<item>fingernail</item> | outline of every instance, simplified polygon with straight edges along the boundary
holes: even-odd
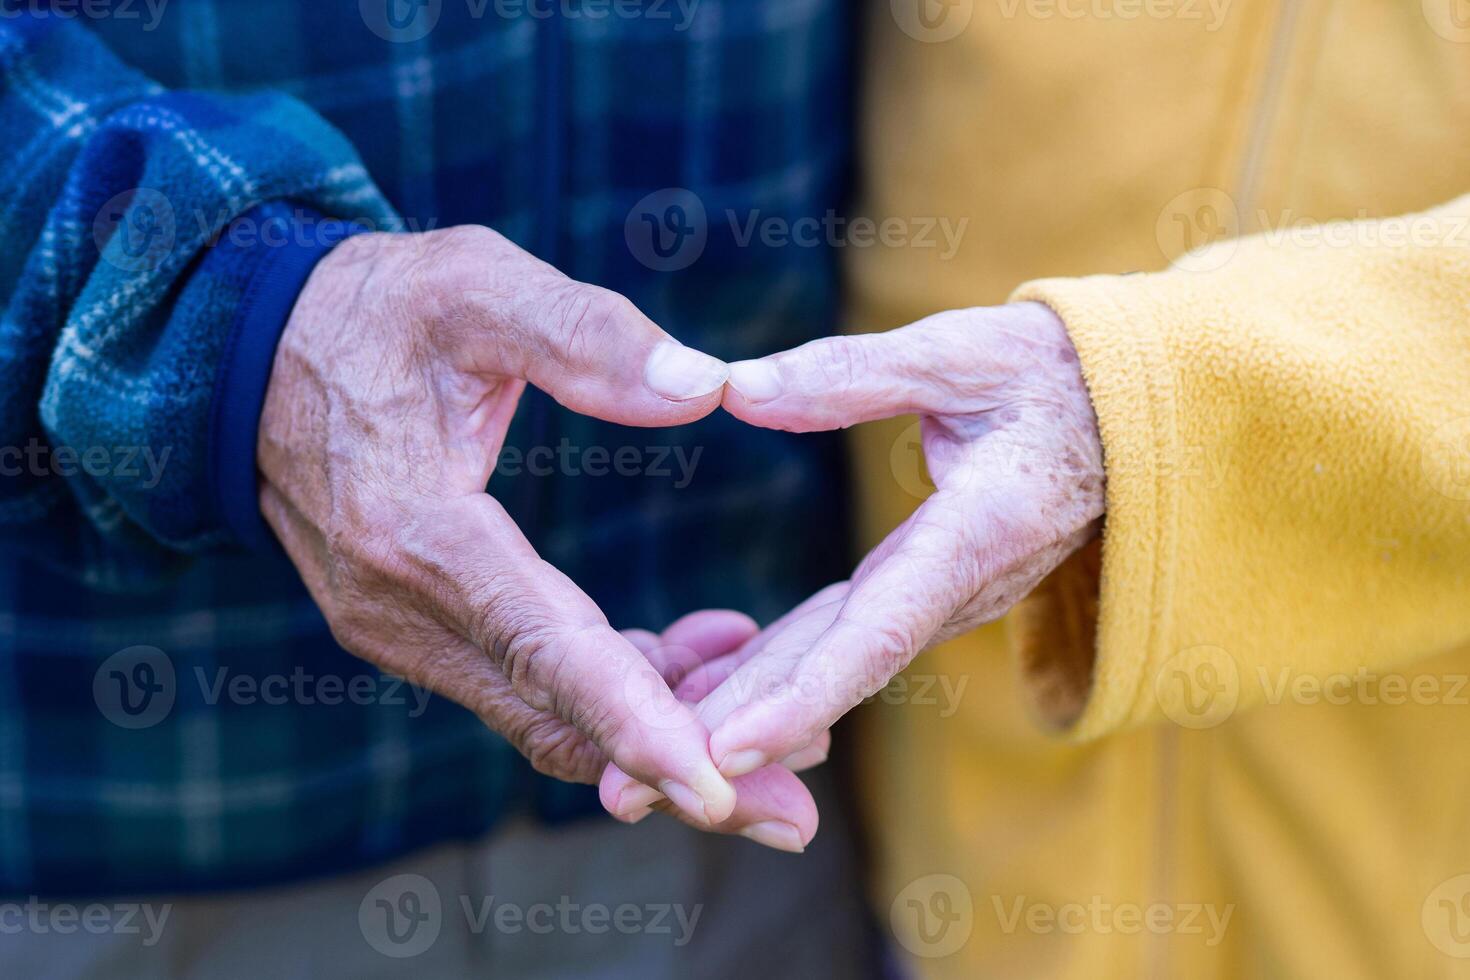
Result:
[[[741,830],[741,835],[762,845],[790,853],[804,853],[804,847],[800,833],[796,827],[786,822],[773,820],[755,823]]]
[[[758,403],[772,400],[780,395],[783,390],[779,374],[771,364],[761,360],[747,360],[730,364],[728,368],[728,379],[731,386],[735,389],[749,402]]]
[[[791,754],[781,761],[782,765],[793,771],[798,771],[810,768],[814,768],[825,763],[828,759],[828,753],[824,751],[817,751],[807,748]]]
[[[736,803],[736,791],[732,784],[723,777],[713,765],[709,765],[706,772],[701,772],[701,780],[698,786],[698,793],[705,803],[706,812],[712,823],[718,823],[728,818],[734,810]]]
[[[681,810],[708,825],[711,823],[705,800],[688,787],[682,784],[671,780],[661,782],[659,787],[671,802]]]
[[[726,754],[718,766],[721,774],[728,778],[735,778],[749,773],[763,767],[766,763],[766,757],[762,751],[755,749],[733,751]]]
[[[663,397],[678,401],[689,400],[707,395],[722,387],[729,375],[729,368],[724,362],[671,340],[665,340],[656,347],[645,366],[645,382],[650,389]]]
[[[639,809],[649,807],[653,803],[663,798],[663,794],[651,787],[641,784],[634,784],[621,791],[614,812],[618,816],[626,816]]]
[[[650,815],[653,811],[651,807],[644,807],[629,813],[621,815],[617,818],[629,825],[635,825]]]
[[[660,783],[659,787],[672,803],[687,814],[707,825],[711,826],[726,819],[733,810],[735,803],[735,789],[711,769],[711,777],[699,792],[671,779]]]

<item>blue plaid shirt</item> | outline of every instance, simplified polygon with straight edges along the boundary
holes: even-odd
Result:
[[[841,205],[849,150],[848,15],[835,0],[651,0],[630,4],[450,0],[173,0],[161,9],[117,0],[91,20],[0,0],[0,504],[0,892],[45,894],[229,888],[363,866],[442,839],[481,833],[512,809],[558,818],[592,811],[593,792],[543,780],[465,710],[381,676],[337,647],[288,561],[239,547],[218,486],[221,380],[237,370],[239,334],[273,312],[251,299],[281,263],[269,248],[228,234],[244,223],[329,215],[391,228],[489,224],[574,277],[618,289],[682,341],[727,359],[754,356],[830,333],[837,301],[834,256],[824,245],[747,232],[822,217]],[[694,607],[734,606],[768,618],[846,571],[842,467],[836,440],[747,429],[722,414],[676,431],[630,430],[567,413],[533,390],[523,402],[494,491],[545,557],[583,586],[617,625],[657,628]]]

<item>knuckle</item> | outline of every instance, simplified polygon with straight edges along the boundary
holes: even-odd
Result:
[[[807,355],[807,371],[800,372],[798,383],[804,378],[814,388],[824,391],[854,387],[870,370],[869,358],[865,346],[849,338],[834,338],[826,338],[808,346]]]
[[[456,247],[474,250],[499,248],[507,241],[501,235],[491,228],[480,224],[464,224],[444,230],[448,241]]]
[[[499,233],[484,225],[466,224],[425,232],[422,236],[426,249],[440,258],[461,253],[480,253],[501,248],[507,242]]]
[[[637,681],[626,678],[605,689],[585,683],[578,683],[570,676],[578,663],[577,647],[600,632],[596,627],[559,635],[551,646],[555,651],[551,658],[542,653],[543,671],[539,679],[557,715],[567,720],[597,744],[606,747],[619,746],[641,739],[641,727],[638,723],[638,705],[629,703],[629,694],[636,701]],[[648,682],[662,684],[662,679],[644,662]]]
[[[913,655],[911,634],[903,624],[880,620],[866,623],[861,626],[865,639],[861,646],[860,661],[860,698],[869,697],[883,689],[897,673],[907,666]]]
[[[596,783],[607,760],[600,750],[573,728],[551,716],[541,716],[530,721],[517,732],[509,736],[511,741],[537,772],[565,781],[580,783]]]
[[[564,352],[573,356],[602,347],[623,333],[639,314],[634,304],[621,294],[605,289],[580,283],[570,283],[555,295],[552,301],[554,313],[553,320],[559,327],[557,339]]]
[[[560,657],[555,633],[537,618],[515,609],[515,605],[498,597],[475,603],[470,616],[471,635],[511,683],[513,690],[527,703],[541,710],[554,708],[550,693],[555,687],[560,669],[557,662]]]
[[[588,711],[587,696],[572,674],[576,667],[574,652],[578,633],[549,623],[538,614],[515,611],[515,603],[499,602],[476,613],[479,619],[475,626],[482,647],[499,667],[515,692],[526,704],[577,724],[583,731],[590,731],[582,716]]]
[[[478,583],[457,595],[454,618],[472,641],[496,665],[522,700],[536,708],[570,718],[560,701],[573,697],[581,687],[573,673],[578,661],[575,655],[580,645],[600,629],[617,638],[605,621],[599,627],[592,610],[567,610],[547,604],[536,583],[540,580],[534,569],[516,568],[484,571]]]
[[[486,255],[503,251],[509,244],[496,231],[480,225],[463,225],[411,235],[405,258],[393,274],[377,277],[380,301],[389,309],[413,321],[441,324],[457,318],[466,307],[466,293],[484,284],[478,281]]]

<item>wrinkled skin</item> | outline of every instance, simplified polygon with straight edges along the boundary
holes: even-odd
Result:
[[[677,692],[712,730],[710,752],[724,775],[736,780],[743,798],[748,788],[791,778],[777,762],[825,752],[828,727],[862,700],[878,692],[923,650],[1002,616],[1068,556],[1097,534],[1104,508],[1104,476],[1097,424],[1075,351],[1059,318],[1039,303],[945,312],[888,333],[828,338],[764,359],[733,364],[723,406],[749,424],[797,432],[827,430],[910,413],[921,415],[922,448],[937,490],[863,560],[849,581],[829,586],[727,656],[708,659],[681,681]],[[644,800],[658,795],[612,765],[602,779],[603,797]],[[741,806],[741,819],[769,822],[804,813],[774,799]]]
[[[733,367],[679,346],[619,295],[568,279],[482,227],[415,235],[361,236],[338,246],[313,272],[282,337],[266,398],[258,445],[262,509],[344,647],[382,669],[421,684],[473,710],[545,773],[570,781],[598,781],[607,809],[630,823],[660,810],[696,826],[799,852],[817,831],[817,808],[795,772],[826,760],[832,722],[883,686],[924,648],[1000,616],[1095,532],[1103,511],[1101,449],[1077,358],[1057,317],[1036,305],[950,312],[886,334],[831,339]],[[665,427],[694,421],[720,406],[753,425],[796,431],[830,429],[901,414],[920,413],[925,455],[938,490],[845,581],[824,589],[763,631],[738,612],[706,611],[687,616],[659,635],[633,629],[620,634],[573,583],[539,558],[494,499],[483,493],[521,393],[529,380],[574,411],[623,424]]]
[[[484,228],[466,227],[415,235],[363,235],[339,245],[314,269],[285,329],[270,379],[258,441],[262,511],[294,562],[342,646],[379,667],[469,707],[545,773],[570,781],[594,782],[610,760],[671,799],[695,826],[721,824],[736,808],[735,792],[708,755],[708,729],[659,677],[658,651],[645,634],[620,635],[573,582],[539,558],[497,502],[484,492],[521,392],[529,380],[572,410],[626,425],[667,426],[695,421],[718,407],[728,368],[720,361],[681,347],[618,294],[573,281]],[[682,629],[714,655],[734,647],[708,638],[697,623]]]

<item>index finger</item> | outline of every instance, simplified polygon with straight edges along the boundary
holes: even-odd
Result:
[[[724,775],[734,778],[799,750],[863,700],[880,690],[915,657],[973,591],[977,565],[964,531],[964,521],[949,513],[942,493],[930,498],[864,562],[831,622],[814,638],[792,634],[782,654],[793,662],[782,685],[731,711],[715,728],[710,741],[710,752]],[[736,684],[742,672],[759,669],[760,660],[751,660],[724,685]],[[772,656],[779,637],[765,655]]]
[[[711,825],[727,818],[735,805],[735,790],[719,773],[708,752],[708,731],[690,707],[680,702],[637,646],[614,630],[594,603],[562,573],[541,559],[493,497],[475,494],[452,500],[419,519],[400,537],[400,559],[411,562],[432,577],[435,587],[428,590],[439,617],[486,653],[526,704],[562,718],[594,743],[623,770],[662,791],[694,820]]]

